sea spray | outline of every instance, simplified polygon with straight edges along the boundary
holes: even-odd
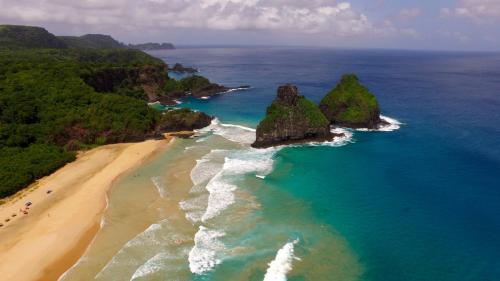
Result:
[[[292,242],[287,243],[280,249],[279,249],[274,260],[270,262],[266,273],[264,277],[264,281],[287,281],[286,274],[292,270],[292,263],[294,258],[294,246],[299,240],[295,240]]]

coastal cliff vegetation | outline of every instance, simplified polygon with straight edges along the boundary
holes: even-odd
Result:
[[[168,80],[167,66],[164,62],[138,50],[131,49],[61,48],[58,39],[42,28],[30,27],[22,27],[23,32],[15,33],[19,28],[0,26],[0,167],[0,198],[11,195],[36,180],[51,173],[68,162],[75,159],[75,151],[109,143],[136,141],[160,137],[163,132],[173,131],[179,128],[186,130],[204,127],[210,123],[211,117],[186,109],[176,113],[165,114],[148,106],[147,102],[166,94],[165,89]],[[183,87],[197,87],[205,79],[197,78],[192,81],[180,82]]]
[[[381,121],[379,105],[375,96],[365,87],[360,83],[358,77],[353,74],[347,74],[342,77],[340,81],[320,102],[320,108],[324,114],[333,125],[356,128],[376,128]]]

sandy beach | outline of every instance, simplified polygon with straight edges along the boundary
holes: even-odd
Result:
[[[4,226],[0,228],[0,274],[2,280],[28,281],[33,280],[55,280],[78,260],[88,246],[99,229],[102,215],[106,207],[107,193],[115,180],[126,172],[139,166],[161,150],[167,149],[172,138],[167,136],[165,140],[151,140],[139,143],[116,144],[104,146],[80,153],[76,161],[68,164],[51,175],[40,180],[19,194],[7,199],[5,204],[0,205],[0,219]],[[32,201],[28,214],[24,214],[26,201]],[[10,222],[4,222],[8,217]]]

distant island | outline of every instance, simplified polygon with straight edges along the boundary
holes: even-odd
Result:
[[[126,49],[126,48],[144,50],[175,49],[173,43],[163,43],[125,44],[118,41],[109,35],[97,34],[88,34],[81,36],[56,36],[50,33],[42,27],[14,25],[0,25],[0,47],[7,48],[54,48],[58,49],[63,48],[79,48],[102,49],[108,49],[112,48],[121,49]]]
[[[375,129],[388,124],[380,118],[380,111],[377,99],[367,88],[360,84],[356,74],[347,74],[342,77],[340,81],[321,101],[319,107],[299,94],[297,87],[289,84],[278,87],[277,97],[267,109],[265,117],[259,124],[256,131],[256,140],[251,146],[261,148],[278,145],[316,141],[326,141],[338,136],[330,132],[330,125],[352,128],[362,128]]]
[[[143,50],[160,50],[171,49],[175,49],[174,45],[171,43],[144,43],[140,44],[128,44],[128,47],[131,48]]]

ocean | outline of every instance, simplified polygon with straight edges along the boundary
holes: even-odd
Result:
[[[257,48],[187,48],[149,52],[171,64],[177,62],[200,69],[200,73],[214,82],[230,86],[251,85],[250,89],[228,93],[206,100],[188,99],[178,106],[201,110],[218,118],[211,126],[198,132],[199,138],[175,141],[172,148],[117,182],[109,196],[109,204],[101,230],[86,253],[61,280],[290,280],[435,281],[478,280],[487,281],[500,279],[500,53],[402,51],[392,50],[349,50],[318,48]],[[282,83],[296,84],[301,93],[316,103],[333,87],[344,73],[354,73],[378,98],[383,115],[391,119],[392,127],[377,131],[356,131],[337,128],[347,136],[332,143],[300,145],[259,150],[248,147],[255,137],[254,129]]]

